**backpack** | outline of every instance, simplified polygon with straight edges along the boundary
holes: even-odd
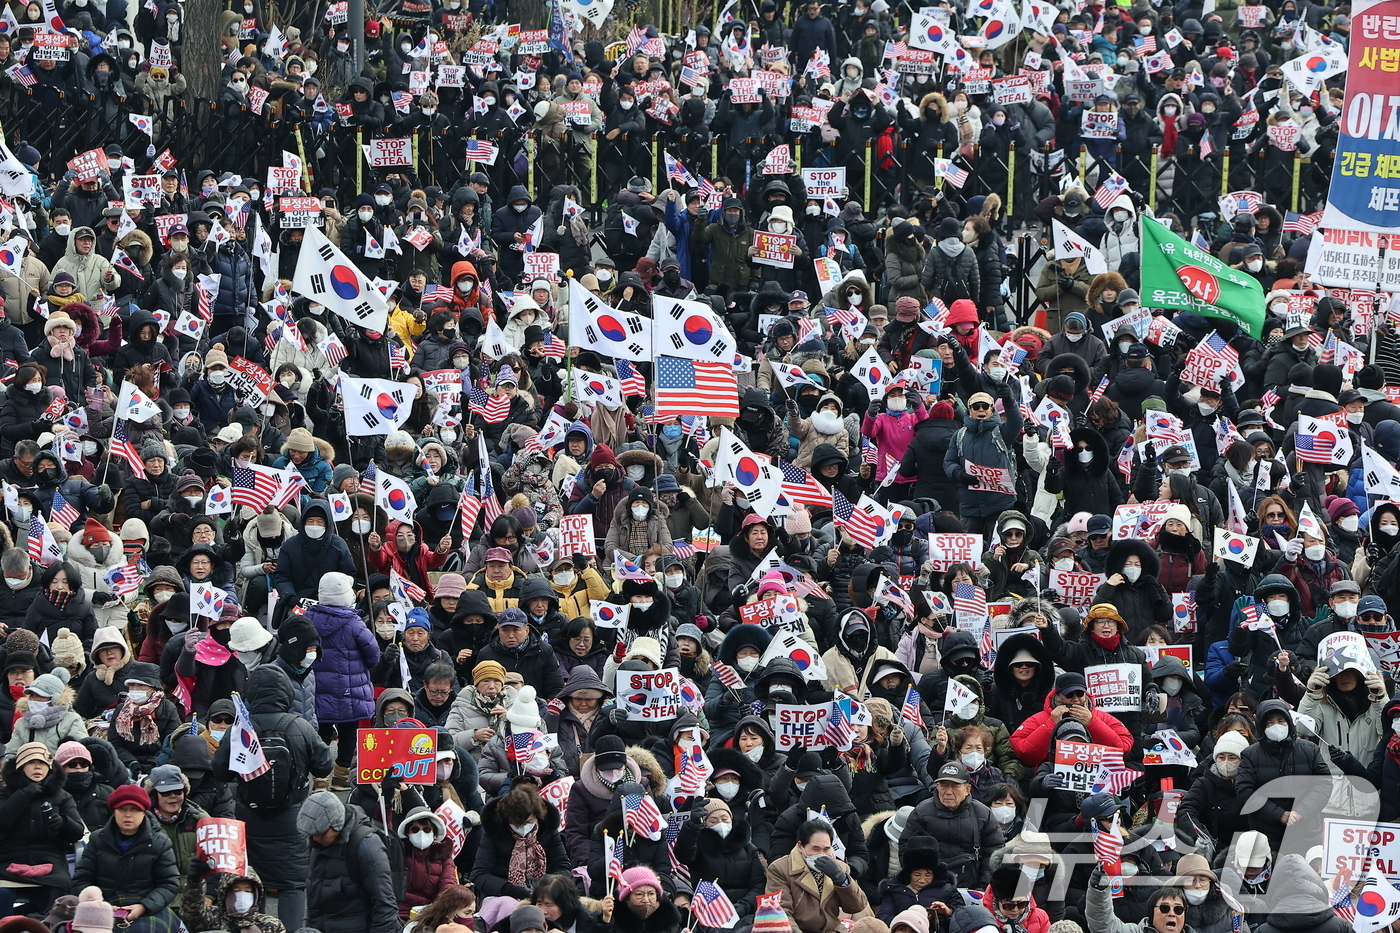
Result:
[[[293,802],[294,793],[305,781],[285,734],[288,720],[296,720],[294,715],[287,713],[282,716],[274,728],[260,732],[258,739],[269,767],[267,771],[249,780],[237,782],[236,796],[240,803],[254,809],[275,810],[284,808]]]
[[[366,837],[372,834],[378,836],[383,844],[390,869],[390,875],[396,904],[405,901],[407,883],[405,862],[402,841],[396,834],[389,833],[371,820],[368,825],[358,824],[350,832],[347,844],[347,866],[352,877],[363,887],[364,876],[359,863],[361,844]]]

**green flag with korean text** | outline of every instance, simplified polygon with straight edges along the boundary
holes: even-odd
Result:
[[[1245,271],[1231,268],[1214,256],[1173,233],[1155,219],[1144,216],[1141,220],[1141,298],[1143,307],[1155,309],[1190,310],[1204,316],[1231,321],[1257,339],[1261,337],[1265,313],[1264,291],[1259,281]]]

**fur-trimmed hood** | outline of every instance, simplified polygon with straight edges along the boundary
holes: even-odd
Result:
[[[1145,541],[1138,539],[1125,539],[1110,546],[1105,565],[1106,575],[1110,577],[1121,572],[1128,556],[1135,555],[1140,559],[1143,570],[1139,583],[1150,577],[1155,580],[1160,572],[1160,562],[1156,551]]]
[[[1103,291],[1110,289],[1120,292],[1128,288],[1128,284],[1121,274],[1115,271],[1109,271],[1096,276],[1092,279],[1086,295],[1086,303],[1092,311],[1099,313],[1103,311],[1100,300]]]

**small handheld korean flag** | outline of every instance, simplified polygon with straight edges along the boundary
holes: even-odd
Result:
[[[347,494],[335,493],[329,493],[328,498],[333,518],[336,522],[348,520],[352,513],[350,499]]]
[[[980,702],[976,693],[955,679],[949,679],[947,692],[945,700],[945,712],[957,718],[963,718],[964,713],[970,705]]]

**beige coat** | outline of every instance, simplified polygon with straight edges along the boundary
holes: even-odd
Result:
[[[7,272],[0,274],[0,286],[3,290],[3,299],[5,314],[13,324],[20,326],[30,323],[32,316],[29,312],[31,288],[37,290],[41,296],[48,294],[51,278],[48,268],[35,256],[27,254],[22,261],[21,273],[19,277]]]
[[[898,660],[897,656],[887,648],[881,646],[877,648],[865,665],[864,671],[858,683],[854,664],[834,646],[821,656],[828,672],[824,682],[827,689],[833,690],[840,689],[855,696],[865,696],[866,680],[875,663],[880,660]]]
[[[788,855],[773,862],[768,866],[765,893],[782,892],[782,906],[800,933],[833,933],[841,929],[841,919],[846,916],[855,919],[873,916],[866,897],[854,878],[843,888],[823,876],[820,890],[799,849],[795,847]],[[848,873],[849,866],[837,860]]]

